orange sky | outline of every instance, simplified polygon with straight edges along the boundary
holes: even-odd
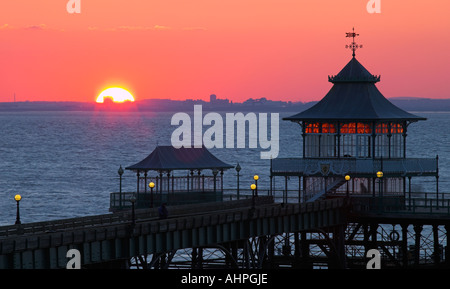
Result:
[[[285,0],[81,0],[81,14],[69,14],[66,10],[66,0],[1,0],[0,5],[0,102],[13,101],[14,91],[18,101],[94,101],[101,90],[110,86],[121,86],[130,90],[137,100],[149,98],[194,99],[209,99],[210,94],[235,101],[264,97],[275,100],[308,101],[321,99],[331,87],[326,75],[338,73],[351,57],[351,52],[344,47],[351,41],[344,36],[353,26],[360,35],[358,41],[365,47],[357,52],[357,59],[373,74],[381,74],[381,82],[376,85],[386,97],[407,96],[438,98],[450,98],[450,0],[381,0],[381,14],[369,14],[366,9],[367,0],[323,0],[317,1]]]

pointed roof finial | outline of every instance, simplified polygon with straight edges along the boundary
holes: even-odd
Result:
[[[355,39],[356,36],[358,36],[360,35],[354,32],[354,26],[353,28],[353,32],[348,32],[346,33],[346,37],[352,37],[353,39],[352,43],[350,45],[346,45],[345,47],[351,49],[353,51],[352,56],[355,57],[355,53],[356,49],[364,47],[361,45],[356,44]]]

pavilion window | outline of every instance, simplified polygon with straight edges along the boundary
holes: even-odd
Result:
[[[370,124],[366,123],[357,123],[353,122],[351,123],[345,123],[341,126],[340,130],[341,134],[371,134],[372,132],[372,130]]]
[[[393,134],[391,138],[391,158],[402,158],[403,156],[403,137],[402,135],[397,133],[398,134]]]
[[[402,134],[403,132],[403,128],[402,124],[398,123],[391,123],[391,133],[394,134]]]
[[[326,133],[327,134],[335,134],[336,132],[336,127],[334,124],[328,123],[322,123],[317,122],[313,123],[305,123],[305,133],[310,134]]]
[[[312,135],[307,135],[304,140],[305,142],[305,157],[319,157],[319,151],[320,135],[316,134],[310,134]]]
[[[306,123],[305,132],[306,133],[310,134],[311,133],[318,133],[320,132],[319,128],[320,130],[320,123],[316,122],[318,123]]]
[[[380,158],[400,158],[404,156],[404,148],[403,125],[400,123],[393,123],[378,123],[375,130],[376,134],[375,153],[375,157]]]
[[[356,149],[356,156],[360,158],[365,158],[370,157],[370,136],[366,135],[357,135],[356,138],[357,138]]]
[[[342,156],[347,157],[355,157],[355,152],[356,152],[355,148],[356,140],[355,136],[351,134],[346,134],[341,136],[341,152]]]
[[[322,133],[332,134],[336,134],[336,128],[334,124],[327,123],[323,123],[322,126]]]
[[[387,135],[381,134],[379,135],[377,135],[375,139],[375,157],[382,158],[388,158],[389,156],[389,140]]]
[[[322,134],[321,138],[321,142],[320,157],[337,157],[336,140],[337,136],[332,134]]]

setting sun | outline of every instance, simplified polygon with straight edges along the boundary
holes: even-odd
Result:
[[[118,87],[112,87],[102,91],[99,95],[96,100],[97,103],[102,103],[104,102],[104,98],[111,98],[113,102],[122,102],[129,101],[133,102],[135,100],[133,96],[130,92],[125,89]]]

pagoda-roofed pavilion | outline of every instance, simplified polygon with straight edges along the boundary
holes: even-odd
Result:
[[[353,51],[352,58],[338,74],[327,78],[333,85],[323,99],[305,111],[283,119],[301,124],[302,132],[302,158],[274,159],[271,163],[271,177],[284,176],[287,192],[287,177],[299,176],[299,196],[304,200],[312,201],[332,193],[346,191],[346,182],[353,194],[368,194],[374,196],[379,193],[405,195],[407,188],[405,178],[409,178],[409,192],[411,188],[411,176],[435,176],[437,184],[438,175],[437,157],[429,159],[406,158],[407,130],[409,124],[427,119],[410,113],[396,106],[383,96],[375,84],[380,81],[380,76],[371,74],[355,57],[355,47],[359,47],[354,41],[355,33],[348,33],[353,39],[351,47]],[[377,174],[381,170],[385,175],[377,181]],[[347,174],[350,182],[344,179]]]
[[[223,193],[223,174],[225,170],[233,167],[217,158],[203,146],[200,148],[188,148],[182,147],[177,149],[172,146],[157,146],[146,158],[135,164],[124,168],[135,172],[137,176],[137,184],[136,193],[132,193],[136,197],[138,207],[153,207],[154,204],[166,203],[171,205],[215,201],[221,201]],[[125,195],[119,196],[117,192],[111,198],[111,207],[121,206],[123,200],[129,201]],[[150,183],[154,184],[153,188],[148,187]],[[204,171],[212,173],[204,175]]]

